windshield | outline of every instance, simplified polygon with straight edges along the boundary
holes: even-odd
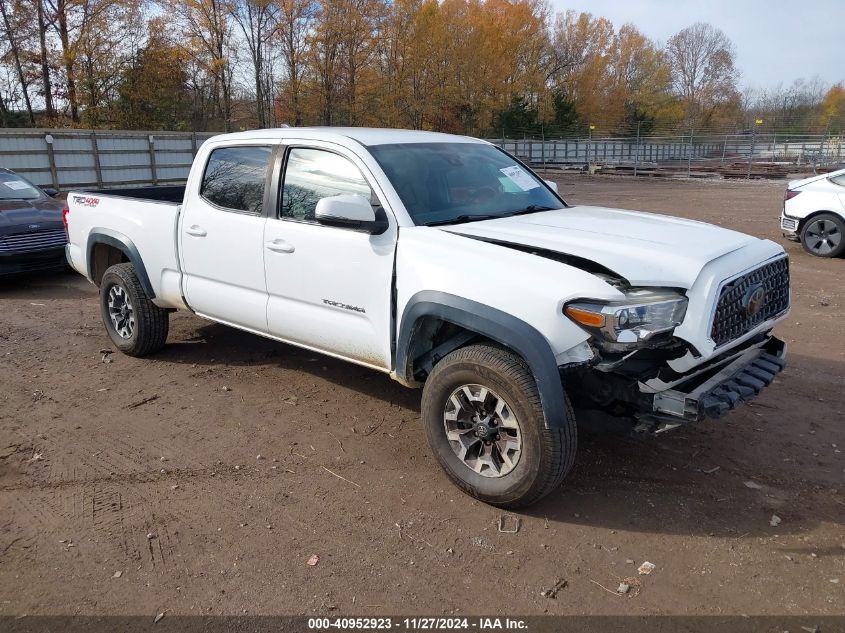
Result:
[[[416,225],[453,223],[509,216],[514,214],[564,208],[565,204],[548,189],[545,183],[507,154],[494,146],[478,143],[409,143],[372,146],[368,148],[388,177]]]
[[[37,199],[42,197],[42,192],[29,182],[14,173],[0,171],[0,200],[25,199],[23,200]]]

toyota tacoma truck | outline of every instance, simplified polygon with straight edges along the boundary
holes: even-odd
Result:
[[[762,391],[784,367],[785,345],[771,333],[790,307],[789,266],[783,248],[772,242],[699,222],[646,213],[565,203],[555,188],[514,157],[484,140],[428,132],[353,128],[284,128],[222,135],[209,140],[199,149],[185,186],[70,192],[65,217],[70,265],[99,287],[102,320],[114,345],[126,354],[145,357],[166,345],[169,313],[179,310],[380,371],[409,387],[422,387],[422,419],[431,449],[448,476],[469,495],[503,508],[529,505],[555,489],[573,466],[577,444],[576,417],[585,423],[619,420],[632,432],[652,434],[718,417]]]

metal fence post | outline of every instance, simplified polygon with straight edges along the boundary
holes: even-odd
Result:
[[[691,127],[688,147],[687,156],[687,177],[690,178],[691,176],[691,164],[692,154],[693,132],[693,128]]]
[[[196,132],[192,132],[191,137],[191,145],[192,153],[193,157],[196,157],[197,149],[197,136]],[[504,144],[504,138],[503,140],[503,146]]]
[[[634,176],[637,176],[640,145],[640,127],[641,123],[639,120],[637,124],[636,146],[635,159],[634,172]]]
[[[755,148],[756,132],[756,127],[752,128],[751,143],[749,156],[748,160],[747,175],[747,179],[751,178],[752,165]]]
[[[92,148],[95,171],[98,189],[103,187],[102,167],[101,167],[98,143],[96,132],[93,129],[90,134],[90,140]]]
[[[149,135],[148,138],[149,153],[150,159],[150,166],[152,179],[152,183],[154,186],[158,184],[157,172],[155,154],[155,145],[154,147],[155,140],[154,135]]]
[[[546,161],[545,142],[545,138],[543,128],[541,125],[541,155],[543,167],[544,171],[546,168]]]
[[[53,145],[54,139],[51,134],[46,134],[44,138],[45,142],[47,145],[47,150],[49,166],[53,188],[59,190],[59,185]]]

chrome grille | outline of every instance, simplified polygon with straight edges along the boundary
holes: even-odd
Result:
[[[789,265],[788,258],[782,257],[735,279],[727,283],[721,288],[711,330],[711,337],[718,347],[744,335],[762,323],[786,311],[789,306]],[[749,294],[761,286],[766,292],[758,311],[751,314],[747,310]]]
[[[58,228],[34,232],[0,236],[0,254],[6,254],[30,252],[64,247],[67,242],[67,239],[63,228]]]

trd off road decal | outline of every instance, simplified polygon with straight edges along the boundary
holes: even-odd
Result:
[[[74,203],[82,206],[91,207],[95,207],[99,205],[100,199],[96,197],[78,196],[74,195],[73,198]]]

